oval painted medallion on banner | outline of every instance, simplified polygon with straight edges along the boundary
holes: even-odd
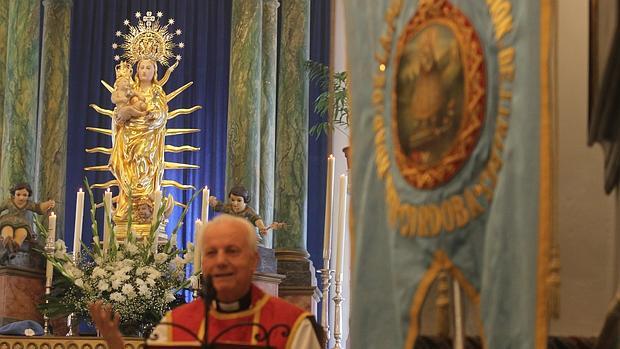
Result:
[[[455,176],[470,156],[478,141],[484,119],[485,105],[485,68],[480,40],[468,19],[456,8],[445,1],[442,11],[424,11],[416,13],[407,26],[398,43],[395,58],[395,89],[393,95],[393,125],[396,163],[403,177],[414,187],[420,189],[432,189],[442,185]]]

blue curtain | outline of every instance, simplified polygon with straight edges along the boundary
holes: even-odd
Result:
[[[97,146],[111,147],[110,137],[86,131],[86,126],[110,128],[110,118],[98,114],[87,105],[94,103],[105,108],[113,108],[109,93],[98,81],[102,79],[111,84],[114,80],[113,43],[122,43],[114,34],[118,30],[127,32],[122,22],[128,18],[133,26],[137,23],[134,14],[139,11],[143,14],[148,10],[163,12],[162,20],[174,19],[175,23],[168,28],[181,29],[181,34],[175,38],[175,42],[185,42],[185,48],[178,50],[183,58],[164,88],[168,93],[190,81],[194,81],[194,85],[168,104],[171,110],[196,104],[202,105],[202,109],[192,114],[179,116],[168,123],[168,128],[200,128],[201,132],[191,135],[167,137],[167,144],[181,145],[185,144],[201,147],[199,152],[176,154],[166,154],[166,161],[189,163],[199,165],[200,170],[167,170],[164,178],[193,185],[198,189],[207,185],[212,189],[212,195],[224,196],[227,108],[228,98],[231,1],[178,1],[74,0],[71,28],[68,152],[67,174],[66,231],[65,236],[68,246],[72,245],[75,210],[75,194],[86,175],[90,183],[106,181],[113,178],[109,172],[87,172],[82,169],[87,166],[107,164],[108,155],[85,153],[85,149]],[[200,216],[200,197],[191,207],[185,220],[184,234],[179,234],[179,243],[183,246],[193,239],[193,221]],[[193,192],[164,188],[164,195],[171,192],[178,201],[186,203]],[[92,240],[88,211],[91,205],[87,204],[85,210],[83,240],[87,242]],[[176,223],[182,210],[177,207],[170,221]],[[95,201],[102,202],[103,191],[98,189],[94,193]],[[160,77],[164,74],[161,68],[158,72]]]
[[[310,135],[309,139],[308,178],[308,217],[307,248],[315,268],[322,268],[323,262],[322,256],[325,208],[325,192],[328,149],[327,148],[327,136],[316,138]],[[330,0],[311,0],[310,38],[310,60],[328,64],[329,60],[330,34]],[[311,126],[321,121],[320,117],[314,111],[314,101],[321,91],[317,84],[311,83],[309,92],[310,100],[310,115],[309,122]]]
[[[164,88],[169,93],[189,81],[195,81],[193,85],[169,104],[171,110],[196,104],[202,105],[202,109],[190,115],[180,116],[170,121],[167,128],[199,128],[202,132],[192,135],[168,137],[166,143],[177,145],[188,144],[202,148],[198,153],[166,154],[166,160],[200,165],[200,170],[167,170],[164,177],[200,188],[209,185],[212,194],[222,198],[226,195],[224,191],[227,131],[227,114],[229,71],[231,0],[221,0],[130,1],[122,0],[94,1],[90,0],[74,0],[71,29],[67,182],[66,222],[65,241],[72,247],[75,212],[75,193],[83,186],[82,180],[87,177],[90,183],[100,183],[112,179],[110,172],[87,172],[82,169],[88,166],[107,164],[108,155],[86,153],[84,149],[99,146],[111,147],[110,137],[86,131],[86,127],[110,128],[110,119],[95,112],[88,105],[93,103],[105,108],[113,108],[108,91],[100,84],[99,79],[112,84],[114,80],[114,51],[111,44],[122,42],[114,35],[117,30],[127,32],[122,22],[128,18],[133,26],[137,23],[134,16],[135,12],[163,11],[162,20],[175,19],[175,24],[169,27],[182,29],[182,34],[174,40],[185,43],[185,48],[179,50],[182,60]],[[326,137],[319,138],[309,137],[308,226],[308,251],[315,266],[322,267],[322,254],[327,146]],[[327,64],[329,44],[329,0],[311,0],[311,33],[310,58]],[[193,241],[193,223],[200,215],[200,196],[191,207],[184,222],[183,234],[179,234],[179,244],[184,247],[188,241]],[[91,221],[88,212],[90,206],[87,201],[85,208],[83,239],[86,243],[92,240]],[[193,192],[166,188],[164,194],[172,193],[178,201],[187,202]],[[310,106],[320,91],[316,85],[310,85]],[[95,202],[102,202],[103,190],[94,190]],[[177,222],[182,209],[176,208],[170,222]],[[310,125],[319,121],[311,106]],[[98,221],[102,222],[102,212],[98,212]],[[157,74],[161,77],[164,71],[160,69]]]

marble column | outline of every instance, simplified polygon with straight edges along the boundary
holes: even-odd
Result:
[[[260,135],[261,139],[260,152],[260,212],[265,224],[271,224],[274,219],[273,211],[274,201],[275,142],[277,79],[277,10],[280,3],[276,0],[264,0],[263,5],[262,32],[262,87]],[[273,231],[265,237],[265,247],[273,247]]]
[[[69,62],[70,22],[71,18],[72,0],[43,0],[44,11],[43,32],[39,102],[39,115],[40,147],[37,165],[39,200],[46,200],[51,198],[61,203],[65,203],[67,142]],[[58,218],[57,225],[64,232],[64,205],[57,205],[55,209]]]
[[[274,215],[278,220],[288,223],[288,228],[275,234],[274,246],[279,249],[289,249],[306,250],[307,208],[308,105],[308,83],[303,63],[309,58],[309,30],[310,0],[281,0],[281,34],[279,60],[278,91],[276,143],[276,182]]]
[[[287,228],[275,233],[276,257],[278,261],[278,273],[286,276],[278,291],[280,296],[309,311],[316,314],[318,295],[316,284],[315,270],[306,250],[307,219],[308,115],[308,83],[304,66],[304,62],[309,58],[309,34],[310,0],[281,0],[281,32],[278,68],[278,89],[276,147],[276,167],[274,215],[278,220],[288,223]]]
[[[252,198],[250,204],[260,213],[259,200],[260,148],[261,72],[261,47],[262,13],[263,5],[261,1],[233,0],[232,6],[230,68],[230,78],[228,112],[228,132],[226,182],[226,192],[235,185],[242,185],[247,188]]]
[[[2,143],[2,134],[4,114],[4,99],[6,84],[6,67],[7,45],[8,14],[9,6],[9,0],[0,0],[0,146]],[[2,149],[0,149],[0,162],[1,160]]]
[[[6,69],[5,81],[11,83],[5,84],[4,95],[4,114],[2,136],[2,149],[0,169],[0,195],[7,195],[11,185],[20,182],[27,182],[34,186],[35,173],[36,129],[38,93],[40,9],[40,0],[35,0],[10,1],[8,13]]]

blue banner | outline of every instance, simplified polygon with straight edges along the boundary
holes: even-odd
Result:
[[[487,348],[542,348],[546,346],[549,257],[551,250],[551,159],[550,84],[551,16],[554,6],[551,1],[469,0],[431,0],[413,1],[391,0],[347,0],[346,5],[348,51],[353,113],[352,134],[353,163],[352,174],[352,210],[354,250],[351,335],[353,347],[412,348],[418,335],[420,311],[430,287],[440,273],[446,272],[456,279],[471,301],[479,307],[482,325],[480,334]]]

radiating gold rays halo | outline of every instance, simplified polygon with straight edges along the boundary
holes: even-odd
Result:
[[[127,61],[132,65],[143,59],[149,59],[157,62],[163,66],[168,66],[171,59],[180,60],[182,55],[173,52],[176,46],[181,49],[185,46],[183,42],[176,44],[173,37],[181,35],[182,31],[177,28],[172,31],[170,27],[176,23],[171,17],[164,26],[159,23],[164,13],[158,11],[155,17],[151,11],[147,11],[144,16],[140,12],[136,12],[135,16],[138,20],[138,24],[133,26],[127,18],[123,23],[128,29],[128,33],[123,33],[120,31],[116,31],[115,35],[123,40],[122,44],[113,43],[112,47],[115,50],[120,48],[125,52],[121,55],[115,54],[114,59],[117,61],[122,58]]]

